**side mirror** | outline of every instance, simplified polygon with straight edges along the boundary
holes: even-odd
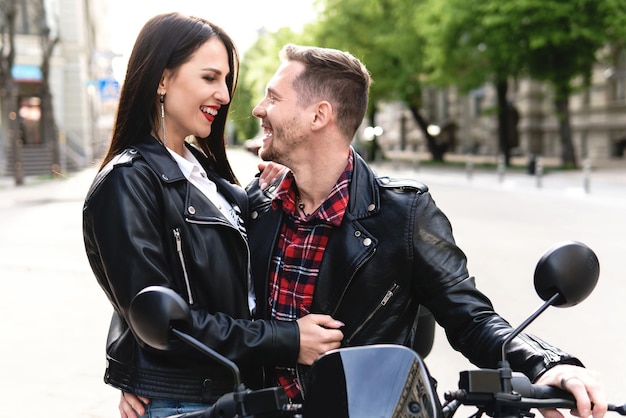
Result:
[[[560,297],[551,305],[559,307],[568,307],[576,305],[585,299],[592,292],[596,285],[599,277],[599,263],[596,254],[584,244],[574,241],[569,241],[557,245],[549,249],[542,257],[537,264],[534,276],[534,284],[536,292],[545,302],[558,293]]]
[[[147,345],[153,348],[166,351],[171,349],[174,342],[179,339],[173,338],[170,332],[173,323],[188,323],[191,319],[190,308],[182,297],[171,289],[160,286],[151,286],[145,288],[136,295],[131,302],[129,312],[129,321],[138,338]]]
[[[191,311],[185,300],[177,293],[171,289],[161,286],[151,286],[145,288],[136,295],[131,302],[129,312],[129,321],[137,337],[145,344],[155,349],[163,351],[169,351],[173,349],[175,343],[182,341],[228,368],[232,372],[235,385],[235,393],[240,390],[241,381],[239,368],[235,363],[200,341],[185,332],[186,325],[192,323]]]

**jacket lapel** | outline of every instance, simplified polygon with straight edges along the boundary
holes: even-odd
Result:
[[[359,155],[353,149],[354,165],[350,188],[350,198],[347,210],[341,225],[332,231],[321,265],[312,306],[313,311],[334,314],[346,289],[359,268],[374,254],[378,242],[377,238],[364,228],[359,220],[370,217],[379,210],[380,200],[379,191],[375,184],[375,180],[370,171],[366,169],[365,163]],[[333,280],[325,279],[332,276]]]
[[[316,284],[312,307],[312,312],[334,314],[346,289],[357,271],[375,252],[377,243],[376,238],[363,228],[351,214],[347,212],[340,227],[332,231],[322,262]],[[329,277],[334,278],[329,281]]]

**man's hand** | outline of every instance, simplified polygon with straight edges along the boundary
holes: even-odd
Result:
[[[544,373],[535,383],[537,384],[554,386],[570,392],[575,397],[577,409],[571,411],[572,415],[585,418],[593,414],[593,418],[602,418],[607,411],[607,403],[605,390],[596,373],[585,368],[572,365],[557,365]],[[563,418],[563,414],[555,409],[542,409],[540,411],[545,418]],[[593,402],[593,409],[590,407]]]
[[[263,162],[258,164],[258,167],[261,172],[259,180],[259,186],[261,190],[265,190],[268,186],[275,182],[278,178],[282,176],[284,172],[288,170],[285,166],[272,162]]]
[[[137,396],[133,394],[124,392],[122,391],[119,405],[119,409],[121,418],[137,418],[145,414],[145,407],[150,401],[148,398]]]
[[[297,320],[300,332],[300,350],[298,359],[298,363],[310,365],[321,355],[330,350],[335,349],[340,347],[340,343],[343,338],[343,333],[338,329],[345,325],[328,315],[310,314]]]

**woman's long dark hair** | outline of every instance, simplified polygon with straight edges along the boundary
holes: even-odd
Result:
[[[217,36],[224,44],[228,53],[230,73],[226,80],[231,100],[236,89],[239,67],[238,53],[233,41],[221,28],[201,18],[186,16],[176,13],[170,13],[155,16],[147,22],[139,33],[128,63],[126,77],[121,90],[116,119],[110,146],[101,165],[101,169],[116,155],[153,131],[158,132],[158,100],[157,89],[165,69],[175,70],[190,59],[194,52],[209,39]],[[216,172],[231,182],[239,184],[227,158],[226,152],[225,135],[226,121],[230,102],[219,111],[213,123],[210,135],[206,138],[196,138],[198,144],[211,161]]]

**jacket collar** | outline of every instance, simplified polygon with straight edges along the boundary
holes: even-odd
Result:
[[[376,175],[359,154],[351,147],[354,158],[354,165],[350,188],[350,196],[348,210],[355,218],[360,219],[370,216],[380,210],[380,196],[379,189],[376,185]]]
[[[380,207],[380,194],[376,182],[376,175],[359,154],[355,151],[353,147],[349,147],[353,155],[353,171],[350,183],[350,196],[347,210],[354,218],[359,219],[367,217],[379,211]],[[278,185],[283,181],[285,174],[264,190],[259,190],[270,201],[275,197]],[[258,180],[254,185],[258,188]]]
[[[133,146],[142,156],[150,167],[156,172],[164,183],[170,183],[185,180],[185,177],[174,159],[161,143],[151,136],[147,135],[136,142]],[[217,174],[209,165],[206,157],[192,145],[186,143],[185,145],[196,157],[203,166],[206,171],[208,176],[216,185],[218,189],[228,200],[237,204],[243,213],[247,213],[248,207],[247,195],[243,189],[232,184]]]
[[[182,180],[185,178],[178,165],[163,145],[150,135],[147,135],[136,142],[133,146],[140,153],[147,163],[160,177],[163,182],[170,183]]]

